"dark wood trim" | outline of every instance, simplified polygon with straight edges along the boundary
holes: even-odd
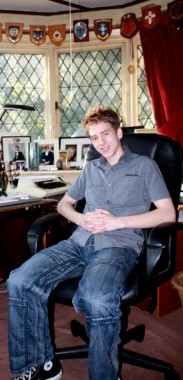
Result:
[[[138,4],[147,2],[149,0],[143,0],[145,1],[139,0],[134,0],[134,1],[118,6],[100,7],[94,8],[90,8],[82,6],[77,5],[72,3],[73,7],[77,8],[76,10],[72,10],[72,14],[80,12],[92,12],[96,11],[109,10],[122,9],[126,8],[131,7],[134,5],[138,5]],[[38,12],[22,11],[2,10],[0,9],[1,14],[12,14],[16,15],[17,14],[26,15],[41,16],[45,16],[49,17],[51,16],[68,14],[69,12],[69,3],[68,1],[58,0],[49,0],[55,2],[62,4],[66,3],[66,6],[68,3],[68,11],[58,12],[48,12],[50,13],[44,12]]]
[[[68,1],[62,0],[49,0],[49,1],[64,5],[68,6],[68,10],[69,8],[69,7],[78,9],[80,11],[82,10],[85,11],[92,9],[78,4],[76,4]]]

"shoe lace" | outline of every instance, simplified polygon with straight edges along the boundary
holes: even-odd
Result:
[[[15,379],[16,380],[31,380],[32,375],[36,372],[37,368],[37,365],[35,368],[34,366],[32,367],[24,372],[24,373]]]

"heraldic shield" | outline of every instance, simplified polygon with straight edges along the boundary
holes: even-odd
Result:
[[[88,20],[86,19],[84,20],[74,20],[73,23],[74,41],[74,42],[89,41],[89,33]]]
[[[168,4],[168,13],[171,24],[177,28],[178,29],[183,27],[183,0],[177,0]]]
[[[39,45],[46,41],[46,27],[41,25],[30,25],[30,39],[34,44]]]
[[[136,20],[136,15],[133,13],[129,13],[125,15],[121,18],[121,24],[120,31],[121,35],[125,38],[129,38],[129,39],[133,37],[137,33],[139,28],[137,18]]]
[[[111,36],[112,28],[112,19],[103,19],[99,20],[94,20],[94,30],[97,37],[99,39],[103,41],[104,41],[109,38],[110,34]]]
[[[20,41],[22,37],[23,33],[23,28],[24,24],[22,23],[5,23],[5,27],[6,35],[9,41],[15,44],[16,43]]]
[[[66,37],[66,24],[62,24],[64,25],[53,25],[48,27],[48,32],[50,40],[54,45],[59,46],[63,43]]]
[[[151,29],[160,24],[161,18],[161,6],[149,6],[142,8],[142,26],[147,29]]]

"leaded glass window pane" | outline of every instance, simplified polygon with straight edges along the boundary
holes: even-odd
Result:
[[[32,137],[32,140],[39,137],[44,138],[45,117],[44,112],[45,85],[44,80],[44,57],[40,54],[0,54],[0,103],[2,107],[5,104],[11,104],[15,105],[17,104],[33,106],[35,107],[36,111],[31,112],[23,110],[10,110],[5,113],[1,121],[0,131],[18,133],[24,136],[28,135]]]
[[[155,122],[149,97],[148,89],[146,79],[145,69],[144,65],[144,61],[142,51],[142,46],[138,46],[137,50],[138,64],[138,112],[139,124],[144,126],[144,127],[149,129],[151,128],[155,128]]]
[[[121,89],[122,85],[121,80],[121,49],[115,49],[113,50],[106,50],[76,53],[72,54],[72,62],[70,54],[59,54],[59,68],[60,82],[59,86],[60,98],[61,120],[61,134],[65,137],[70,137],[74,135],[84,135],[80,122],[88,108],[97,105],[102,105],[111,106],[122,116],[122,104]]]

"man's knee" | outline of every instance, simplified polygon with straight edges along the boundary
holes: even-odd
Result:
[[[103,296],[100,294],[96,295],[88,294],[80,294],[76,294],[74,298],[74,305],[77,310],[85,313],[85,315],[92,318],[93,319],[102,320],[107,319],[116,318],[118,314],[116,308],[114,308],[112,304],[109,300],[108,297]]]
[[[16,269],[11,272],[10,273],[9,277],[7,280],[7,285],[8,291],[10,295],[13,294],[18,291],[18,292],[22,292],[27,286],[27,284],[28,278],[27,278],[17,269]]]

